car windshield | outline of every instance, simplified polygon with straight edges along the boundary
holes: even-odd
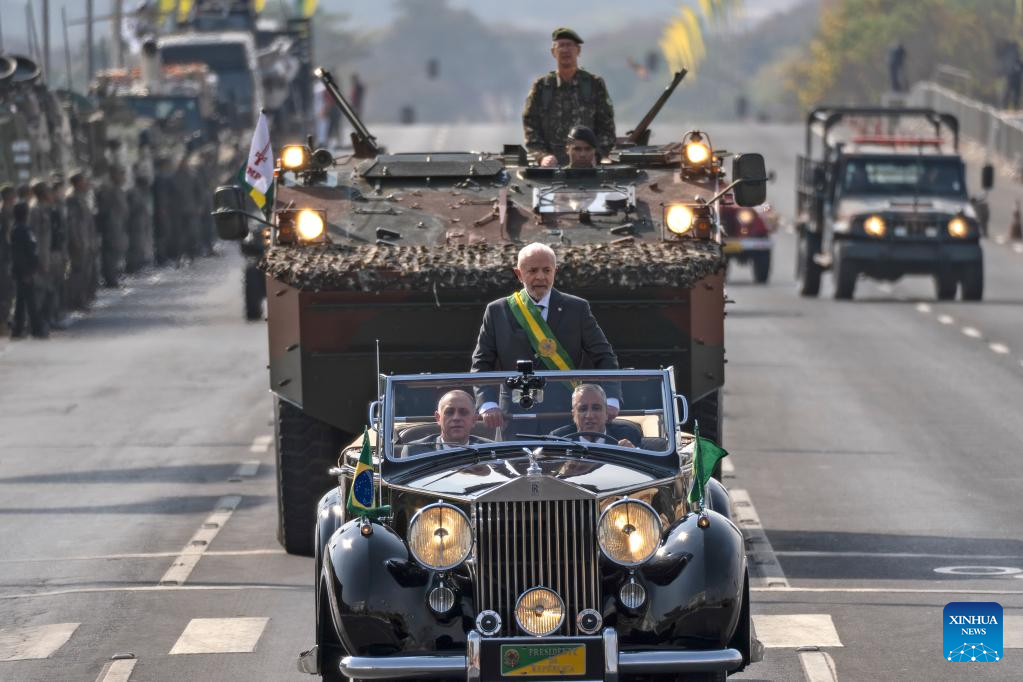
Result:
[[[608,186],[590,188],[580,187],[572,188],[561,186],[538,187],[534,189],[533,204],[534,209],[541,214],[575,213],[586,212],[596,215],[612,214],[627,207],[631,209],[635,209],[635,185],[614,187]]]
[[[391,378],[389,383],[383,427],[391,433],[389,457],[398,459],[433,456],[467,448],[493,449],[496,444],[520,451],[522,446],[567,446],[577,451],[607,449],[663,454],[670,452],[675,416],[664,372],[541,372],[531,375],[496,373]],[[488,426],[480,416],[481,408],[493,405],[503,415],[503,426]],[[608,421],[608,403],[620,406],[616,418]]]
[[[917,157],[895,158],[851,158],[846,161],[840,184],[842,194],[856,196],[895,195],[946,196],[961,198],[966,195],[962,164],[956,159]]]

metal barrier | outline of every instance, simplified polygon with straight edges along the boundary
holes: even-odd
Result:
[[[1023,156],[1023,114],[1007,114],[995,108],[964,96],[935,83],[925,81],[916,83],[909,94],[908,101],[913,106],[929,107],[938,111],[952,113],[959,119],[962,135],[986,146],[989,150],[1015,166],[1019,166]]]

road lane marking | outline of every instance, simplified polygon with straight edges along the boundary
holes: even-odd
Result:
[[[214,510],[208,517],[185,546],[161,579],[159,584],[184,584],[208,548],[210,544],[230,518],[241,501],[241,496],[225,496],[218,501]]]
[[[958,566],[946,566],[934,568],[933,571],[938,574],[965,576],[994,577],[1016,575],[1023,573],[1023,569],[1014,567],[979,565],[962,565]]]
[[[883,284],[878,285],[879,290],[886,294],[890,294],[893,292],[893,288],[891,284],[885,283],[881,283]]]
[[[757,637],[766,648],[831,647],[843,647],[830,614],[788,614],[786,615],[753,615],[752,618]]]
[[[867,588],[853,587],[847,588],[833,587],[751,587],[751,591],[763,593],[846,593],[853,594],[857,593],[870,594],[939,594],[943,595],[954,594],[987,595],[1017,595],[1023,597],[1023,590],[1005,590],[920,588]]]
[[[134,658],[126,658],[111,661],[106,665],[95,682],[129,682],[133,671],[138,660]]]
[[[96,561],[171,558],[179,556],[180,552],[154,552],[152,553],[133,553],[102,555],[90,555],[63,557],[0,559],[0,564],[31,563],[44,563],[51,564],[55,562],[59,563],[71,561]],[[205,557],[224,557],[270,555],[285,555],[286,551],[282,549],[252,549],[250,550],[209,550],[205,552]],[[1023,557],[986,557],[990,558],[1023,558]]]
[[[254,453],[263,453],[267,452],[273,439],[273,435],[263,435],[254,438],[249,450]]]
[[[932,309],[930,305],[926,303],[918,303],[915,307],[918,312],[925,314],[929,314]]]
[[[725,458],[721,460],[722,464],[722,475],[734,475],[735,469],[734,465],[730,458]]]
[[[239,482],[246,478],[251,478],[255,476],[261,463],[257,460],[247,460],[249,461],[242,462],[233,474],[228,479],[229,482]]]
[[[240,617],[236,618],[197,618],[190,621],[169,653],[170,655],[216,653],[248,653],[253,651],[269,620],[264,617]]]
[[[79,626],[79,623],[60,623],[48,625],[0,628],[0,662],[3,662],[49,658],[67,642]]]
[[[978,339],[982,337],[982,335],[980,331],[973,327],[962,327],[961,332],[968,337]]]
[[[260,590],[277,591],[313,591],[313,585],[282,585],[247,583],[248,584],[212,585],[159,585],[120,587],[98,587],[66,589],[43,592],[0,595],[0,601],[88,594],[102,594],[148,592],[234,591]]]
[[[1017,253],[1023,253],[1023,244],[1019,243],[1014,243],[1012,249]]]
[[[747,539],[747,553],[749,558],[751,585],[774,587],[788,587],[789,583],[775,555],[747,491],[740,489],[730,491],[733,508],[733,517]]]
[[[953,324],[955,321],[953,317],[946,314],[942,314],[936,318],[938,322],[942,324],[949,325]]]
[[[1023,615],[1005,615],[1003,625],[1003,648],[1023,648]]]
[[[799,653],[799,659],[807,682],[837,682],[837,673],[833,659],[828,653],[820,651],[803,651]]]
[[[1010,350],[1007,345],[1000,343],[994,342],[996,343],[990,343],[989,346],[990,350],[991,350],[997,354],[1009,354]]]
[[[1023,555],[992,555],[920,553],[900,552],[886,553],[882,552],[836,551],[788,550],[775,550],[775,556],[783,556],[817,558],[849,558],[853,557],[880,558],[914,558],[955,559],[1011,560],[1023,560]]]

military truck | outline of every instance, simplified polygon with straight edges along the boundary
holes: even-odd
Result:
[[[717,201],[730,194],[742,206],[763,204],[767,184],[763,157],[756,153],[734,156],[730,183],[708,132],[691,131],[667,144],[648,145],[650,115],[613,149],[606,162],[590,169],[547,168],[531,164],[520,144],[507,144],[500,152],[438,151],[386,155],[341,94],[329,72],[316,70],[325,87],[352,125],[353,154],[335,158],[329,150],[287,144],[279,155],[272,213],[261,229],[268,246],[262,265],[266,274],[270,382],[275,398],[280,541],[290,553],[312,553],[311,523],[319,497],[334,483],[323,473],[338,460],[340,449],[367,425],[366,400],[378,396],[378,373],[461,372],[468,368],[486,303],[518,288],[512,270],[518,248],[533,241],[549,243],[558,254],[557,287],[588,299],[623,368],[675,367],[676,389],[689,398],[703,435],[721,439],[721,391],[724,380],[724,266]],[[221,238],[244,239],[251,235],[241,188],[218,188],[214,213]],[[681,72],[653,107],[655,114],[681,79]]]
[[[798,232],[797,275],[801,296],[818,296],[823,272],[832,271],[836,299],[852,299],[859,276],[889,281],[916,274],[932,276],[938,300],[954,299],[960,286],[963,300],[982,300],[984,282],[981,242],[982,228],[967,190],[964,162],[958,153],[959,127],[956,117],[929,109],[844,107],[818,107],[809,113],[806,123],[805,153],[797,159],[797,226]],[[983,168],[981,183],[985,192],[993,185],[993,168]]]

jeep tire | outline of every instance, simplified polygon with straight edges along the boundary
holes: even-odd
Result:
[[[974,263],[970,263],[962,267],[960,274],[961,295],[963,300],[968,301],[979,301],[983,299],[984,279],[983,261],[979,260]]]
[[[798,240],[797,265],[798,276],[800,282],[799,291],[800,295],[806,297],[815,297],[819,295],[822,270],[813,257],[819,253],[820,247],[820,236],[805,229]]]
[[[244,294],[245,316],[246,320],[253,321],[257,321],[263,319],[263,309],[262,304],[265,297],[265,281],[264,276],[260,270],[253,266],[246,266],[244,273]]]
[[[836,259],[833,272],[834,280],[834,298],[840,300],[851,300],[854,295],[858,273],[853,265],[840,256]]]
[[[954,273],[947,271],[940,271],[934,274],[935,291],[937,300],[942,301],[952,300],[955,298],[958,284],[958,279]]]
[[[327,474],[329,467],[336,466],[339,453],[344,444],[354,437],[307,415],[300,408],[275,397],[275,439],[277,472],[278,540],[288,553],[306,556],[315,556],[314,542],[317,503],[324,493],[338,483]]]
[[[771,262],[771,251],[754,252],[751,258],[753,275],[754,281],[758,284],[764,284],[768,282],[770,274]]]

